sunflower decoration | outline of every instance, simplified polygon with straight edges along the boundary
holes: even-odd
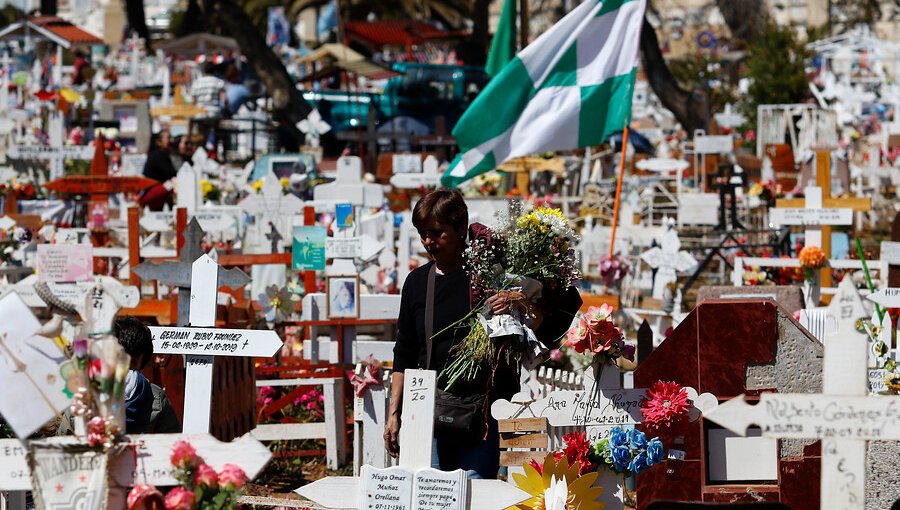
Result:
[[[603,491],[603,487],[593,487],[599,475],[597,471],[592,471],[580,476],[578,463],[570,464],[564,455],[558,459],[551,453],[545,458],[542,466],[524,465],[525,474],[515,473],[513,477],[518,487],[534,497],[516,506],[517,509],[554,510],[601,510],[606,506],[598,500]],[[563,492],[565,496],[565,505],[560,504]]]

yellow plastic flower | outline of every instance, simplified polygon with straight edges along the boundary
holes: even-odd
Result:
[[[282,187],[282,188],[287,189],[289,185],[289,179],[286,177],[281,177],[279,181]]]
[[[202,194],[204,197],[210,193],[213,189],[213,185],[206,179],[201,179],[200,182],[201,190]]]
[[[566,458],[562,457],[557,461],[552,453],[545,458],[541,474],[533,465],[524,465],[525,474],[516,473],[512,475],[517,487],[534,497],[517,505],[516,508],[542,510],[546,508],[544,499],[548,489],[553,483],[565,480],[568,486],[567,508],[582,510],[602,510],[606,506],[597,500],[603,492],[603,488],[593,486],[599,475],[596,471],[579,476],[579,466],[575,464],[570,466]]]
[[[254,191],[259,192],[261,189],[263,185],[263,179],[259,179],[252,184],[252,187]]]
[[[747,192],[749,196],[757,196],[761,195],[763,191],[763,187],[761,183],[757,182],[750,188]]]

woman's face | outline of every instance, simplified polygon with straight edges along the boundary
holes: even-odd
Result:
[[[464,238],[465,234],[464,230],[460,231],[448,224],[444,224],[437,222],[433,222],[427,227],[419,232],[423,246],[432,258],[438,262],[451,261],[462,255],[465,248]]]
[[[339,287],[336,302],[340,307],[345,308],[349,308],[352,304],[352,299],[353,297],[346,285],[342,284]]]
[[[170,146],[170,135],[168,131],[164,131],[160,133],[158,145],[160,149],[165,150],[169,150]]]

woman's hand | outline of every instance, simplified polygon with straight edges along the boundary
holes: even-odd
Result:
[[[385,448],[389,455],[394,458],[398,458],[400,451],[399,438],[400,422],[400,418],[398,414],[391,414],[388,418],[385,428],[384,435]]]
[[[516,291],[505,291],[497,292],[487,298],[486,304],[494,315],[498,315],[507,314],[514,310],[521,311],[526,317],[532,320],[531,328],[535,329],[539,326],[543,319],[543,314],[539,306],[526,297],[523,293]]]

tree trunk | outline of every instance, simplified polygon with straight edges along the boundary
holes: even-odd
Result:
[[[305,101],[287,72],[280,58],[267,46],[263,37],[254,27],[251,19],[239,4],[231,0],[205,0],[203,7],[210,23],[221,28],[224,33],[235,39],[242,52],[266,88],[273,101],[273,112],[276,118],[298,143],[304,138],[295,125],[306,117],[311,111],[309,104]]]
[[[460,47],[461,56],[465,64],[470,65],[485,65],[490,38],[489,35],[489,14],[490,0],[476,0],[473,2],[472,19],[473,25],[472,36],[463,41]]]
[[[641,34],[640,46],[643,65],[647,78],[652,89],[659,98],[662,104],[673,113],[676,119],[691,137],[696,129],[709,130],[710,109],[709,98],[706,93],[697,90],[687,91],[679,86],[669,70],[660,50],[656,32],[645,17]]]
[[[764,0],[716,0],[716,4],[734,38],[739,39],[748,44],[753,43],[758,36],[764,31],[767,18],[766,6]]]
[[[126,11],[127,19],[130,30],[134,31],[138,36],[145,41],[146,48],[149,50],[151,47],[151,41],[148,27],[147,27],[143,0],[125,0]],[[120,0],[111,0],[115,2]]]
[[[40,12],[42,16],[57,16],[57,0],[40,0]]]

